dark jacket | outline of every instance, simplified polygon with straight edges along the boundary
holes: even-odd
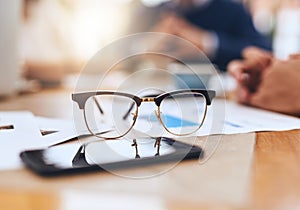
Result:
[[[256,46],[271,51],[272,49],[272,45],[271,40],[259,33],[254,27],[251,16],[241,3],[237,3],[230,0],[212,0],[208,5],[201,7],[196,7],[188,11],[180,11],[180,9],[176,12],[184,17],[190,22],[197,26],[201,27],[203,29],[213,31],[217,36],[219,40],[219,44],[214,57],[210,59],[222,70],[225,70],[228,63],[232,60],[241,58],[241,53],[244,48],[248,46]],[[163,7],[169,9],[166,3]]]

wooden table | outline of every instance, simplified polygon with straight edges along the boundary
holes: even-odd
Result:
[[[255,155],[253,165],[253,175],[249,197],[249,203],[238,209],[300,209],[300,130],[293,131],[279,132],[261,132],[257,134],[257,139],[255,147]],[[90,174],[82,176],[72,176],[48,180],[34,175],[26,169],[9,171],[0,171],[0,209],[71,209],[79,209],[93,207],[91,203],[97,203],[101,197],[106,198],[107,202],[122,203],[121,197],[115,194],[100,194],[92,189],[85,195],[77,194],[77,196],[72,196],[72,192],[57,192],[57,186],[70,185],[79,186],[94,179],[100,174]],[[46,90],[35,94],[23,95],[5,100],[0,102],[0,110],[29,110],[38,115],[48,117],[59,117],[68,118],[72,117],[72,113],[70,96],[70,92],[62,89],[55,89],[53,90]],[[129,193],[128,198],[130,201],[138,203],[142,201],[149,202],[146,206],[159,209],[235,209],[235,207],[221,204],[192,202],[184,203],[179,200],[164,200],[162,205],[158,195],[150,198],[146,195],[134,195]],[[113,176],[107,173],[101,175],[102,183],[114,182]],[[10,183],[20,183],[20,180],[24,180],[20,187]],[[66,203],[70,198],[74,199],[74,204]],[[82,200],[82,202],[78,207],[78,200]],[[128,209],[124,206],[118,206],[122,209]],[[110,209],[108,204],[106,209]]]

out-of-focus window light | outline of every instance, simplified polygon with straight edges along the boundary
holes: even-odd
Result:
[[[277,5],[277,1],[281,1],[279,0],[243,0],[243,3],[248,7],[246,8],[250,10],[252,16],[254,25],[257,30],[261,33],[268,36],[272,36],[273,31],[275,22],[275,15],[274,8],[276,3]]]
[[[26,8],[26,18],[24,18],[21,33],[20,49],[22,57],[26,60],[30,60],[46,62],[55,62],[67,59],[73,59],[85,61],[95,54],[102,47],[116,39],[125,29],[129,23],[128,10],[129,6],[132,0],[46,0],[24,0],[24,12]],[[25,1],[27,3],[25,8]]]
[[[282,1],[279,9],[277,13],[276,24],[276,29],[274,35],[274,39],[273,46],[275,55],[279,58],[283,59],[287,59],[290,54],[300,53],[300,27],[299,23],[300,15],[300,0],[286,0]]]
[[[151,7],[156,6],[164,2],[171,1],[169,0],[141,0],[144,5],[147,6]]]
[[[102,47],[111,42],[119,36],[125,30],[128,25],[129,18],[127,13],[129,8],[130,3],[138,0],[112,0],[108,1],[102,0],[73,0],[72,3],[74,8],[73,15],[71,23],[72,32],[71,32],[75,50],[78,56],[84,59],[88,59],[98,51]],[[146,6],[152,7],[171,0],[139,0]]]
[[[129,0],[114,0],[108,1],[100,0],[77,0],[73,2],[75,9],[73,13],[73,17],[71,22],[72,34],[73,41],[75,44],[75,49],[78,55],[84,59],[86,59],[90,57],[98,51],[102,47],[110,42],[116,38],[118,34],[122,31],[128,20],[126,16],[126,12],[124,9],[124,4],[129,3]]]

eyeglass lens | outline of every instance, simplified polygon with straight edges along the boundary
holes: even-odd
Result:
[[[135,101],[131,97],[109,94],[105,95],[98,95],[90,97],[87,101],[84,108],[86,124],[91,133],[102,138],[117,138],[122,136],[131,130],[136,120],[138,111],[138,107]],[[189,92],[185,93],[179,93],[170,95],[163,99],[158,109],[156,122],[162,121],[161,122],[166,130],[171,133],[177,135],[188,135],[198,130],[202,124],[206,113],[206,99],[202,94]],[[144,115],[142,108],[139,112],[141,120],[153,120],[153,118],[141,117]],[[108,130],[112,130],[109,132],[104,132]],[[143,123],[140,120],[139,123]]]
[[[121,136],[125,134],[130,130],[134,123],[137,112],[137,105],[135,101],[129,97],[117,95],[95,95],[97,96],[90,97],[87,101],[84,108],[86,124],[91,133],[102,138],[116,138]],[[107,130],[113,130],[110,132],[104,132]],[[130,111],[128,115],[129,109]]]
[[[205,117],[206,111],[206,99],[202,94],[198,93],[181,93],[175,94],[167,97],[161,102],[160,109],[160,118],[163,124],[168,131],[176,135],[187,135],[193,133],[199,129]]]

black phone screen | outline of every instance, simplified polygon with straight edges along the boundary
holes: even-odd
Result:
[[[203,153],[201,148],[187,144],[168,138],[161,137],[159,138],[120,139],[114,140],[96,140],[82,143],[81,141],[54,146],[40,150],[23,151],[20,155],[22,160],[28,168],[41,175],[47,176],[90,171],[98,170],[103,171],[119,169],[137,166],[141,166],[165,162],[176,161],[202,157]]]

